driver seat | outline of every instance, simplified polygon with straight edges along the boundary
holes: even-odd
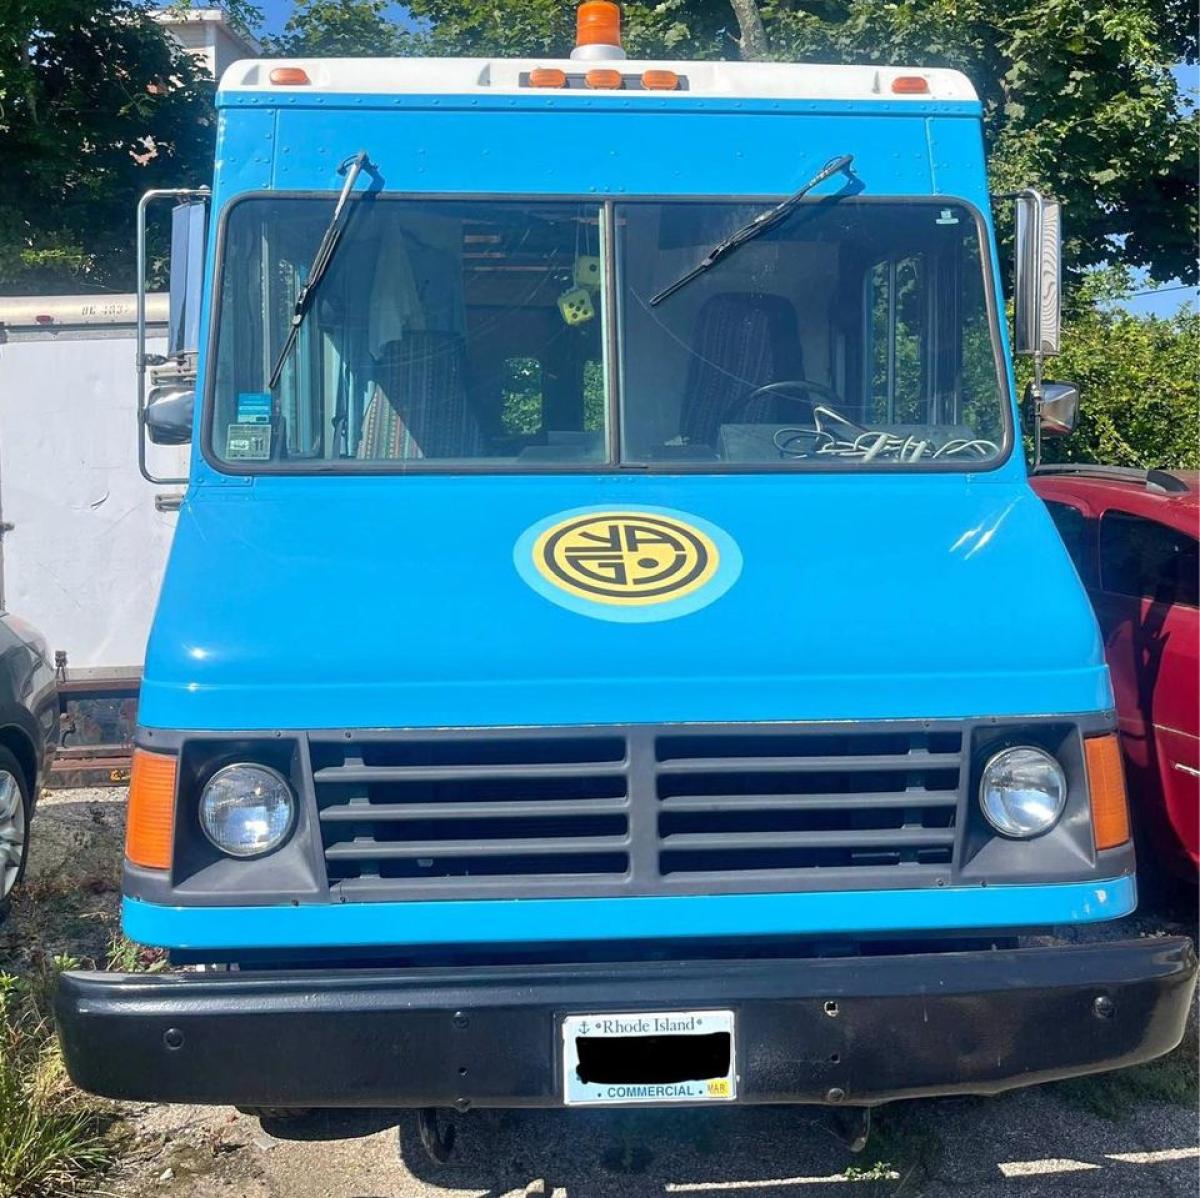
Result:
[[[758,388],[773,382],[805,378],[796,309],[788,299],[772,293],[730,292],[712,295],[700,309],[691,348],[691,358],[681,411],[680,434],[688,444],[715,446],[721,424],[762,422],[775,411],[777,396],[763,395],[748,404],[744,401]]]

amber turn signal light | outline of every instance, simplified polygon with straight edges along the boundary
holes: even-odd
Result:
[[[922,76],[905,75],[894,78],[891,85],[891,90],[894,94],[909,95],[930,94],[929,82]]]
[[[147,868],[166,870],[171,866],[177,765],[176,757],[137,749],[133,755],[127,817],[125,855],[132,864]]]
[[[1121,753],[1117,734],[1111,734],[1106,736],[1087,738],[1084,743],[1095,847],[1098,851],[1114,848],[1130,840],[1130,825]]]
[[[305,69],[295,67],[279,67],[271,70],[269,76],[270,83],[276,85],[300,86],[312,83]]]
[[[594,69],[586,72],[585,79],[586,86],[593,89],[620,89],[623,82],[621,72],[611,69]]]
[[[642,76],[642,85],[645,90],[677,90],[679,86],[679,76],[673,71],[662,69],[652,69],[644,72]]]
[[[537,68],[530,71],[528,81],[530,86],[540,88],[564,88],[567,84],[567,76],[563,70],[551,68]]]

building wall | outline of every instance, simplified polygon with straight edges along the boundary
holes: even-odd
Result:
[[[157,14],[157,19],[178,43],[202,62],[214,78],[219,78],[226,68],[239,59],[259,56],[262,50],[254,39],[246,37],[231,28],[220,9],[194,9],[181,15],[169,10]]]

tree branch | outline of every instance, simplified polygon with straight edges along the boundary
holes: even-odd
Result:
[[[729,0],[739,25],[741,37],[739,42],[741,57],[746,60],[756,61],[766,59],[770,50],[761,14],[758,8],[757,0]]]

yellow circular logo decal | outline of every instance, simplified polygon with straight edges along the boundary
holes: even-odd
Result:
[[[571,596],[604,604],[643,607],[676,601],[702,588],[714,577],[721,565],[721,554],[714,540],[698,528],[681,520],[643,511],[603,511],[577,515],[546,528],[532,544],[533,565],[543,579]]]

